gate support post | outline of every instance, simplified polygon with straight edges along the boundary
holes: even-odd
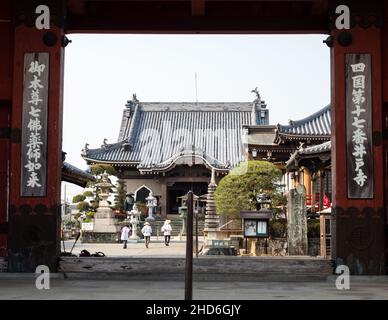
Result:
[[[15,23],[14,34],[13,79],[12,114],[12,121],[11,125],[13,134],[11,140],[9,228],[9,272],[35,272],[36,266],[45,265],[49,267],[51,271],[55,271],[60,251],[60,230],[61,208],[60,196],[62,157],[62,102],[63,80],[63,66],[64,50],[62,45],[65,5],[63,0],[47,1],[19,1],[14,1],[13,12],[13,18]],[[48,53],[48,81],[46,90],[48,90],[47,107],[47,125],[41,129],[40,134],[47,132],[47,139],[41,150],[40,160],[44,158],[46,162],[46,170],[40,171],[40,176],[46,176],[44,194],[34,195],[27,195],[21,191],[27,184],[21,182],[23,169],[25,165],[21,158],[27,147],[22,141],[22,134],[28,129],[23,125],[22,117],[29,109],[25,106],[30,102],[23,96],[24,88],[28,88],[24,76],[30,71],[24,66],[26,53]],[[46,3],[50,11],[50,29],[38,29],[35,25],[35,20],[40,14],[35,13],[37,7]],[[39,101],[35,106],[39,108]]]
[[[381,23],[383,19],[383,9],[384,3],[380,1],[370,1],[354,5],[350,1],[349,6],[351,17],[351,29],[336,30],[334,26],[331,35],[335,38],[331,53],[331,60],[332,94],[331,98],[332,112],[332,154],[333,204],[335,215],[335,247],[332,256],[336,259],[337,265],[344,264],[349,267],[351,274],[372,274],[376,275],[385,273],[385,244],[384,179],[382,133],[382,43],[385,41],[382,36]],[[371,129],[370,154],[371,160],[366,165],[373,164],[373,174],[367,178],[372,184],[373,191],[371,196],[354,196],[349,185],[349,179],[353,184],[354,176],[350,176],[349,169],[352,164],[352,149],[354,145],[349,138],[349,127],[354,126],[349,120],[356,122],[348,106],[352,104],[352,89],[349,88],[353,74],[349,75],[352,70],[345,63],[350,54],[366,54],[370,56],[370,65],[371,91],[369,101],[371,108],[371,122],[365,130]],[[346,1],[337,2],[333,1],[337,4],[346,4]],[[333,24],[337,17],[333,16]]]

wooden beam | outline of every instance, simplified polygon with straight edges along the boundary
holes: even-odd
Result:
[[[204,16],[205,14],[205,0],[191,0],[192,17],[193,16]]]
[[[68,0],[66,1],[67,5],[67,8],[74,14],[86,14],[86,10],[85,1],[83,0]]]
[[[316,16],[317,15],[323,15],[327,14],[328,10],[328,0],[314,0],[316,1],[312,1],[312,15]]]

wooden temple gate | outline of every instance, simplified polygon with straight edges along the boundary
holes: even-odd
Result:
[[[55,270],[60,251],[60,201],[64,51],[67,42],[66,33],[202,33],[269,34],[282,33],[295,34],[318,33],[331,35],[327,42],[331,49],[332,99],[332,138],[333,204],[336,215],[335,254],[338,263],[347,264],[354,274],[384,274],[387,256],[387,225],[386,204],[388,185],[387,173],[388,125],[388,1],[286,0],[282,1],[184,0],[168,1],[160,0],[144,1],[122,0],[3,0],[0,6],[0,37],[2,41],[0,75],[0,247],[7,247],[9,259],[9,272],[34,272],[37,265],[44,264]],[[350,123],[346,127],[349,105],[349,61],[366,62],[368,70],[353,70],[355,78],[362,71],[369,82],[364,96],[370,105],[370,117],[363,120],[368,121],[366,146],[370,152],[363,159],[368,162],[367,181],[363,177],[364,172],[357,178],[368,184],[368,194],[359,194],[349,186],[354,179],[347,170],[352,160],[346,138]],[[49,135],[40,149],[43,163],[27,163],[23,160],[29,151],[24,144],[33,134]],[[347,5],[350,10],[350,25],[344,29],[337,29],[335,24],[342,11],[334,13],[338,5]],[[43,98],[38,112],[26,97],[35,95],[33,91],[28,91],[27,79],[35,91],[41,89],[47,93],[48,99]],[[42,125],[28,130],[22,123],[41,120]],[[44,185],[40,184],[39,192],[35,192],[37,174],[45,176]],[[45,28],[45,7],[50,10],[49,29]]]

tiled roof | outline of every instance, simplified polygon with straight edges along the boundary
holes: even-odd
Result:
[[[62,180],[68,182],[76,184],[80,186],[85,187],[87,181],[92,181],[95,179],[94,176],[89,173],[78,168],[66,162],[63,162],[62,171]]]
[[[315,137],[330,138],[331,132],[331,109],[330,104],[322,109],[306,118],[298,121],[290,121],[290,125],[278,125],[278,136],[290,136],[302,137],[302,136],[314,138]]]
[[[194,157],[217,169],[225,170],[238,164],[243,158],[243,152],[241,139],[243,125],[252,124],[252,103],[138,103],[131,108],[127,108],[124,112],[119,135],[119,142],[112,144],[105,144],[101,148],[83,150],[83,157],[90,162],[102,162],[125,165],[135,165],[142,171],[167,169],[182,157]]]
[[[313,158],[317,157],[319,158],[323,156],[321,155],[325,155],[324,158],[329,159],[330,159],[331,146],[331,141],[329,141],[316,145],[305,147],[301,147],[292,154],[290,158],[286,163],[286,167],[290,168],[294,166],[297,166],[298,161],[305,158]]]
[[[302,155],[310,155],[317,154],[325,152],[330,152],[331,150],[331,141],[328,141],[321,144],[316,145],[307,147],[306,148],[302,148],[299,150],[297,152]]]

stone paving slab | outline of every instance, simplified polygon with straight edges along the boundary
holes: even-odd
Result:
[[[17,299],[38,299],[81,300],[100,299],[115,300],[119,299],[138,300],[184,300],[184,282],[148,281],[85,280],[51,279],[49,290],[36,290],[34,279],[0,279],[0,299],[4,300]],[[278,282],[240,282],[236,281],[214,282],[193,282],[193,298],[199,300],[326,300],[330,299],[341,300],[366,299],[370,300],[381,299],[388,300],[388,281],[354,281],[350,280],[350,290],[337,290],[333,281],[284,283]]]

